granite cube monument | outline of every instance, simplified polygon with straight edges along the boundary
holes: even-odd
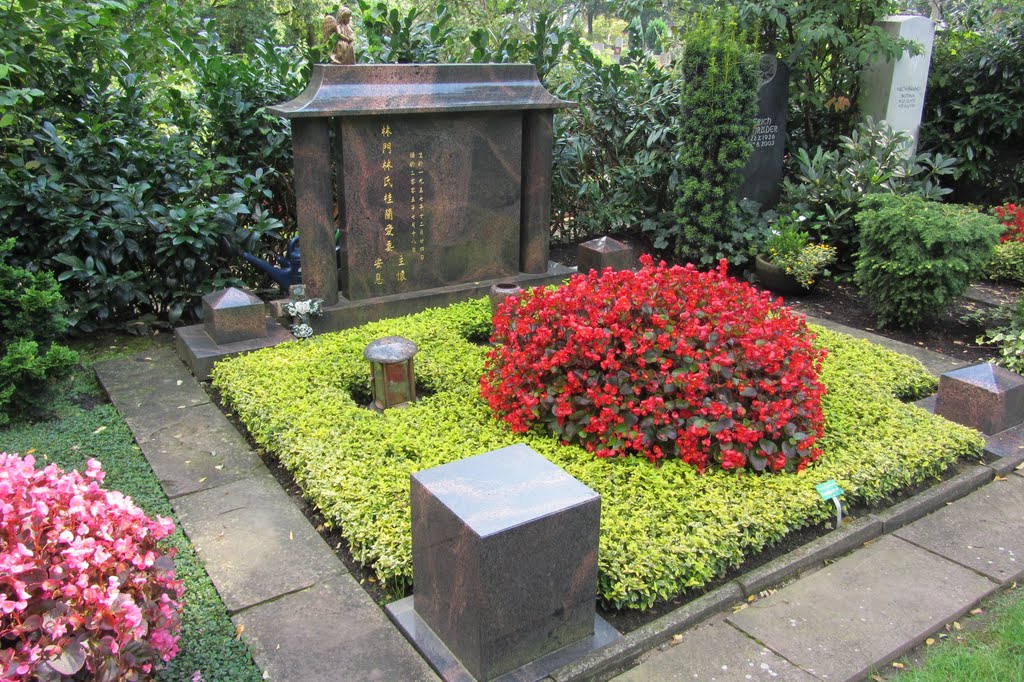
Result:
[[[593,270],[600,272],[609,266],[615,270],[627,270],[632,268],[636,265],[632,248],[612,238],[605,236],[579,244],[577,251],[577,269],[580,274],[586,274]]]
[[[445,679],[492,680],[527,666],[528,671],[516,679],[537,679],[566,661],[559,655],[578,655],[619,636],[595,612],[600,496],[528,447],[520,444],[415,473],[411,481],[414,595],[387,607],[391,616]],[[547,658],[548,670],[529,666]],[[444,657],[442,649],[448,649],[458,661]]]
[[[959,369],[943,374],[940,379],[935,408],[935,413],[953,421],[969,426],[989,435],[1000,432],[1024,422],[1024,378],[992,363],[985,363]]]

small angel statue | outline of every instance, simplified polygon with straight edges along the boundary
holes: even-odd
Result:
[[[340,7],[336,16],[326,15],[324,21],[324,38],[326,42],[336,35],[337,39],[334,49],[330,55],[330,62],[334,64],[355,64],[354,44],[355,34],[349,23],[352,15],[351,11],[346,7]]]

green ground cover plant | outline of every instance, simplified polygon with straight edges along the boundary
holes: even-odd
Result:
[[[767,476],[710,470],[704,474],[678,459],[667,459],[657,466],[640,457],[598,458],[578,447],[561,445],[556,437],[534,431],[517,435],[493,416],[478,391],[491,324],[488,301],[481,299],[276,347],[217,364],[213,384],[259,445],[279,457],[331,526],[344,534],[356,559],[372,568],[384,587],[402,594],[412,583],[409,478],[410,473],[522,441],[602,495],[598,596],[608,607],[641,609],[702,586],[794,530],[826,521],[834,512],[817,497],[813,485],[833,478],[845,489],[847,504],[879,502],[916,483],[935,478],[960,458],[979,458],[983,441],[975,431],[947,422],[902,401],[932,393],[937,383],[916,361],[849,337],[813,327],[818,343],[829,351],[820,375],[828,390],[823,400],[825,427],[820,461],[800,474]],[[377,414],[360,406],[369,402],[368,367],[361,353],[368,342],[386,335],[402,335],[417,343],[416,370],[422,399],[408,408]]]
[[[1015,680],[1024,679],[1024,658],[1021,654],[1021,644],[1024,640],[1024,596],[1019,589],[1011,589],[986,606],[992,619],[986,626],[976,631],[948,640],[926,652],[923,664],[919,669],[909,671],[895,678],[900,682],[972,682],[976,680]]]
[[[84,472],[89,458],[100,460],[107,474],[103,487],[129,495],[146,514],[172,517],[178,527],[164,542],[166,547],[177,548],[174,559],[176,578],[183,582],[185,608],[183,612],[179,653],[155,678],[169,682],[192,680],[236,682],[256,682],[262,678],[244,643],[237,639],[235,629],[195,550],[185,536],[159,483],[115,408],[107,402],[87,408],[100,399],[101,391],[92,375],[91,362],[119,351],[94,346],[81,349],[85,366],[77,369],[70,381],[62,385],[54,419],[42,422],[16,424],[0,431],[0,450],[30,454],[37,460],[37,468],[53,462],[64,470],[76,469]],[[86,408],[70,400],[66,396],[78,396]],[[131,342],[130,349],[141,350],[137,342]]]

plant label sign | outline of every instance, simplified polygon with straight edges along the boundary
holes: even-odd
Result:
[[[835,480],[829,480],[815,486],[815,488],[823,501],[827,501],[840,496],[844,494],[843,489],[839,486]]]
[[[816,485],[815,488],[823,501],[831,500],[835,505],[837,514],[835,530],[841,529],[842,524],[842,506],[839,497],[844,494],[843,490],[834,479]]]

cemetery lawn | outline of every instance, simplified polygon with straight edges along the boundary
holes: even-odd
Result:
[[[846,506],[880,504],[923,482],[935,480],[959,461],[981,458],[981,434],[931,415],[906,402],[933,393],[937,382],[917,361],[838,333],[812,328],[829,354],[821,371],[828,393],[823,403],[826,421],[822,460],[798,475],[761,475],[710,470],[703,475],[677,459],[655,466],[642,457],[599,459],[577,447],[560,445],[556,438],[543,433],[515,434],[492,415],[477,392],[490,330],[489,302],[482,299],[271,348],[217,364],[213,384],[259,446],[279,459],[330,527],[346,538],[354,558],[370,568],[391,596],[405,595],[412,582],[409,476],[413,472],[523,441],[602,495],[598,591],[605,608],[642,610],[704,586],[799,529],[822,525],[835,515],[833,506],[820,500],[813,485],[834,478],[845,491]],[[416,372],[422,399],[408,408],[379,414],[361,407],[369,402],[368,368],[361,352],[368,342],[386,335],[402,335],[417,343]]]
[[[62,469],[84,471],[87,459],[94,458],[100,461],[106,476],[103,486],[127,494],[149,515],[174,516],[170,503],[120,415],[106,399],[96,381],[91,364],[102,359],[144,351],[154,341],[137,338],[119,340],[111,347],[111,338],[91,340],[88,345],[76,344],[81,356],[81,364],[67,384],[59,388],[51,419],[29,424],[19,424],[0,430],[0,449],[10,453],[32,454],[37,460],[37,468],[53,463]],[[184,581],[184,603],[179,654],[156,675],[156,679],[177,682],[191,679],[222,682],[254,682],[262,678],[245,644],[237,639],[235,629],[219,596],[192,546],[179,527],[163,544],[178,550],[174,560],[177,579]]]
[[[1024,602],[1020,588],[1011,588],[985,604],[977,616],[967,616],[957,625],[963,628],[952,627],[935,645],[916,651],[903,662],[908,672],[889,678],[897,682],[974,682],[978,680],[1024,680],[1024,657],[1021,650],[1024,639]],[[922,653],[923,661],[918,658],[917,653]]]

